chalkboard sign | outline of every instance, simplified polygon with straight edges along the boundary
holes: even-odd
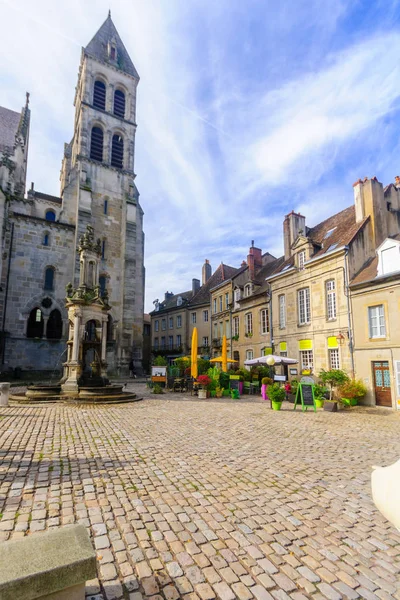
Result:
[[[296,409],[297,403],[301,403],[303,411],[307,410],[308,406],[313,406],[315,413],[316,409],[314,395],[314,385],[311,383],[304,383],[300,382],[297,391],[295,401],[294,409]]]

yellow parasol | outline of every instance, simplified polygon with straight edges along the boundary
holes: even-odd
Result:
[[[212,359],[211,358],[209,362],[214,363],[212,362],[219,363],[223,363],[223,357],[222,356],[216,357]],[[227,358],[226,361],[228,363],[237,363],[238,361],[236,360]]]
[[[197,378],[198,374],[197,354],[198,338],[197,329],[195,326],[193,329],[192,335],[191,358],[191,376],[195,379]]]
[[[227,344],[226,335],[223,335],[222,344],[222,350],[221,354],[222,358],[222,363],[221,368],[223,372],[227,372]]]

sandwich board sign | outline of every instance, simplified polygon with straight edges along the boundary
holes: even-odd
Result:
[[[315,412],[316,412],[316,408],[314,394],[314,384],[310,382],[300,382],[298,386],[294,405],[294,409],[296,409],[297,404],[301,402],[302,411],[306,411],[309,406],[313,406]]]

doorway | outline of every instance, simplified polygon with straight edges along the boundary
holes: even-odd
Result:
[[[389,365],[389,361],[372,362],[374,381],[374,387],[376,404],[377,406],[392,407],[391,389],[391,385]]]

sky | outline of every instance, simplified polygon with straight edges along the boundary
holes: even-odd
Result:
[[[221,262],[239,267],[252,243],[278,257],[283,252],[282,227],[284,215],[293,210],[303,213],[310,227],[353,203],[353,183],[359,178],[376,176],[386,186],[400,173],[399,155],[400,77],[400,0],[179,0],[0,0],[0,19],[2,34],[2,59],[0,65],[0,105],[18,111],[24,103],[26,90],[30,92],[31,124],[28,177],[41,192],[58,195],[63,144],[72,138],[74,112],[73,101],[81,52],[107,17],[108,10],[139,74],[135,170],[141,205],[144,211],[146,284],[146,311],[152,310],[154,299],[163,299],[166,291],[177,293],[191,289],[192,278],[201,279],[201,267],[208,258],[214,271]]]

